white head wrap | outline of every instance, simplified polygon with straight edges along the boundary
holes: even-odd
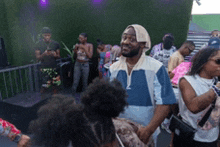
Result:
[[[137,24],[132,24],[134,25],[129,25],[125,30],[129,28],[129,27],[133,27],[136,33],[136,36],[137,42],[146,42],[145,47],[143,51],[145,52],[149,50],[151,47],[151,40],[149,35],[146,29],[142,26]]]

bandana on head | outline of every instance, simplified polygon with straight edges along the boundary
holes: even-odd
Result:
[[[125,30],[129,28],[129,27],[133,27],[136,33],[136,36],[137,42],[146,42],[145,47],[143,51],[145,52],[149,50],[151,47],[151,40],[149,35],[146,29],[142,26],[137,24],[132,24],[134,25],[129,25]]]

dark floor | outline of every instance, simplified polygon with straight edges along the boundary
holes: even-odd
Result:
[[[163,130],[162,130],[159,136],[158,137],[157,147],[169,147],[170,139],[170,134],[169,134]],[[6,137],[0,137],[0,147],[17,147],[17,145],[13,142],[12,142]],[[33,146],[31,147],[41,147],[39,146],[31,145]]]

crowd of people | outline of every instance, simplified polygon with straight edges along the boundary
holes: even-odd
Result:
[[[203,46],[193,57],[190,61],[185,60],[185,57],[190,55],[195,49],[196,45],[191,41],[184,41],[178,50],[174,43],[174,36],[170,33],[166,33],[162,39],[164,41],[156,45],[151,48],[151,41],[150,36],[147,31],[142,25],[134,24],[129,26],[123,31],[121,39],[120,46],[114,45],[104,44],[101,39],[97,39],[97,52],[99,56],[99,78],[95,80],[92,84],[88,85],[89,65],[89,60],[93,55],[93,44],[87,42],[87,34],[82,32],[79,36],[79,43],[74,45],[73,49],[75,61],[74,68],[72,92],[73,97],[68,98],[61,95],[53,96],[47,104],[43,106],[38,112],[38,119],[31,122],[30,129],[34,136],[35,143],[49,147],[67,146],[71,140],[73,146],[104,146],[108,147],[119,146],[119,141],[117,141],[117,134],[114,127],[113,119],[117,117],[132,121],[142,125],[135,132],[139,140],[146,144],[152,139],[156,147],[157,141],[157,137],[160,132],[160,126],[170,132],[172,139],[170,145],[172,147],[218,147],[220,111],[220,85],[217,77],[220,77],[220,46],[219,31],[215,30],[211,33],[211,37],[208,43]],[[49,28],[45,27],[42,31],[43,38],[36,46],[36,59],[42,63],[41,71],[45,78],[42,85],[44,88],[53,83],[59,83],[59,73],[56,69],[54,64],[56,59],[60,58],[60,45],[55,41],[51,40],[51,32]],[[82,87],[81,103],[76,104],[74,98],[80,77],[82,77]],[[177,120],[182,124],[187,125],[190,130],[191,138],[178,126],[172,124]],[[17,134],[12,136],[22,136],[26,139],[25,146],[31,139],[25,135],[17,135],[21,132],[16,130]],[[146,51],[151,50],[150,55],[146,55]],[[44,72],[50,70],[51,72]]]

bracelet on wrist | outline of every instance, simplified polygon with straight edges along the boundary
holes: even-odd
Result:
[[[22,134],[19,134],[16,136],[15,137],[13,140],[13,142],[18,143],[21,139]]]

